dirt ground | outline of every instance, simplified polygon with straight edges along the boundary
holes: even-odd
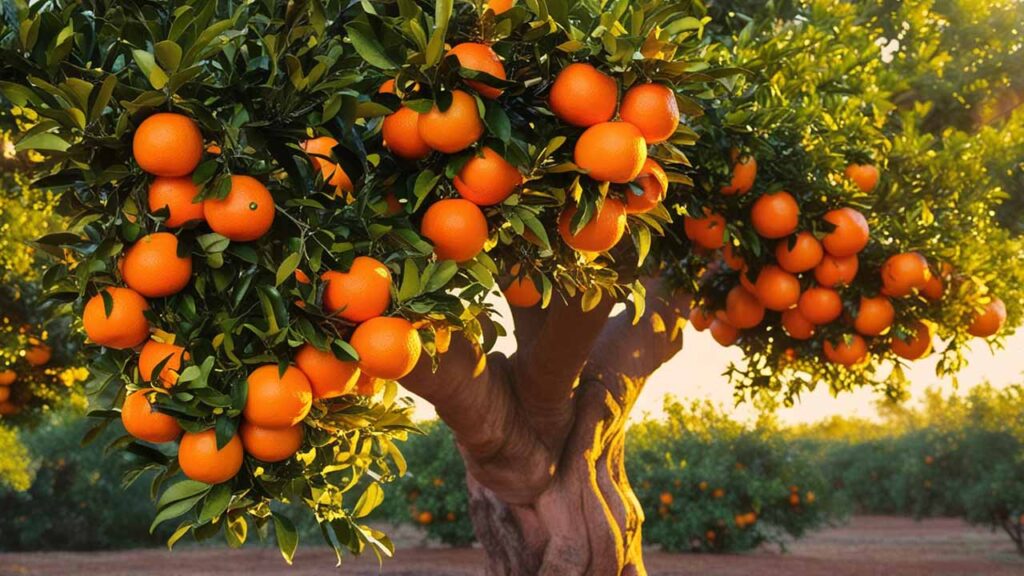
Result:
[[[1024,576],[1024,559],[1018,556],[1006,535],[973,528],[955,519],[936,519],[917,522],[904,518],[858,517],[842,527],[821,531],[791,545],[787,553],[781,554],[774,548],[741,555],[681,555],[650,551],[645,558],[651,576],[819,576],[969,576]],[[100,553],[34,553],[0,554],[0,576],[139,576],[271,576],[309,576],[336,573],[333,554],[324,548],[301,548],[292,568],[285,565],[276,550],[256,549],[234,551],[218,548],[131,551]],[[376,559],[347,560],[339,572],[353,576],[457,576],[482,574],[483,554],[477,549],[455,550],[418,546],[416,535],[402,534],[400,540],[407,544],[379,571]]]

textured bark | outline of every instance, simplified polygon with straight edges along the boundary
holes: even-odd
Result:
[[[682,348],[681,331],[689,298],[659,294],[660,284],[651,280],[646,312],[635,325],[632,307],[609,319],[613,302],[605,302],[590,312],[582,313],[578,300],[559,302],[546,309],[514,310],[518,350],[511,359],[499,354],[484,356],[466,340],[457,338],[434,372],[425,362],[404,382],[409,388],[434,404],[440,417],[453,429],[467,466],[470,512],[479,539],[488,554],[488,575],[609,576],[644,574],[641,537],[642,511],[629,484],[624,465],[625,425],[631,410],[649,375]]]

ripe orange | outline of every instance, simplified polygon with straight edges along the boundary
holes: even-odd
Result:
[[[483,249],[489,236],[487,218],[477,205],[465,199],[443,199],[430,206],[424,214],[421,225],[421,234],[434,244],[434,251],[438,259],[464,262],[474,259]]]
[[[170,113],[157,113],[148,117],[140,124],[133,137],[133,154],[136,161],[143,170],[156,176],[177,177],[189,175],[200,162],[203,152],[203,140],[201,132],[195,122],[189,118],[180,114]]]
[[[901,297],[909,295],[915,290],[921,290],[932,276],[926,259],[918,252],[895,254],[888,258],[882,268],[883,292],[888,295],[895,297]]]
[[[145,299],[135,291],[128,288],[110,287],[105,290],[113,303],[108,317],[102,293],[95,295],[86,304],[83,314],[83,326],[89,339],[94,343],[114,349],[128,349],[142,344],[149,336],[149,324],[144,314],[150,307]]]
[[[395,94],[396,92],[395,87],[396,83],[395,79],[387,79],[378,89],[378,93],[382,93]]]
[[[642,195],[638,195],[631,189],[626,192],[626,210],[629,214],[650,212],[664,198],[668,188],[668,178],[662,167],[654,159],[648,158],[644,163],[640,173],[633,184],[641,188],[643,192]]]
[[[852,180],[853,180],[862,192],[867,193],[871,192],[876,186],[879,180],[879,172],[876,166],[864,164],[849,164],[845,171],[845,175]]]
[[[798,305],[799,310],[805,319],[816,325],[827,324],[837,319],[842,313],[842,302],[838,293],[831,288],[817,287],[811,287],[801,295]]]
[[[404,106],[385,118],[382,124],[382,131],[383,143],[395,156],[410,160],[419,160],[428,156],[432,151],[431,147],[421,137],[418,129],[419,113],[410,108]]]
[[[148,190],[148,206],[151,213],[167,207],[169,214],[163,225],[169,228],[178,228],[189,222],[204,219],[203,202],[193,202],[198,193],[198,188],[192,181],[191,177],[157,177],[151,183]]]
[[[339,143],[335,138],[324,136],[301,142],[301,148],[309,155],[311,164],[322,173],[324,181],[335,188],[339,192],[351,192],[355,189],[350,178],[340,165],[330,161],[333,156],[333,150]]]
[[[430,525],[433,521],[433,514],[428,511],[424,511],[418,514],[417,519],[418,523],[422,525]]]
[[[828,287],[832,287],[851,284],[855,278],[859,267],[859,261],[856,255],[840,258],[825,254],[821,262],[815,269],[815,279],[820,286]]]
[[[797,340],[807,340],[814,336],[815,329],[815,325],[805,318],[800,312],[798,308],[792,308],[782,313],[782,326],[786,333],[791,337]]]
[[[360,396],[371,397],[375,396],[382,388],[385,382],[384,380],[377,378],[370,377],[364,373],[360,375],[357,381],[355,389],[355,393]]]
[[[765,194],[754,203],[751,209],[751,218],[753,227],[758,234],[765,238],[773,239],[782,238],[791,234],[796,230],[800,211],[797,203],[793,196],[783,190],[775,193]]]
[[[813,269],[821,263],[824,253],[821,243],[809,232],[800,232],[795,236],[795,240],[788,238],[781,239],[777,242],[775,252],[776,258],[781,268],[792,273],[800,273]]]
[[[307,342],[296,354],[294,360],[297,367],[307,378],[311,386],[313,399],[323,399],[339,397],[350,393],[355,386],[360,374],[358,363],[341,360],[335,356],[333,352],[320,350]]]
[[[596,181],[623,184],[633,181],[641,172],[647,159],[647,147],[642,134],[634,125],[624,122],[603,122],[587,128],[577,141],[574,151],[574,159],[577,166]]]
[[[146,343],[141,350],[138,362],[140,376],[144,382],[151,382],[158,377],[160,382],[166,387],[171,387],[176,383],[184,361],[189,359],[190,357],[183,347],[150,339]],[[155,368],[163,362],[163,366],[158,374],[154,374]]]
[[[472,42],[463,42],[453,47],[447,54],[457,58],[461,67],[467,69],[485,73],[500,80],[506,80],[506,71],[500,59],[491,47],[484,44]],[[471,80],[465,82],[485,98],[494,99],[502,95],[503,89],[489,86],[480,81]]]
[[[358,352],[360,359],[360,368],[368,377],[397,380],[405,376],[412,371],[419,359],[421,351],[421,342],[418,332],[408,320],[396,317],[377,317],[369,320],[359,325],[353,333],[350,340],[351,345]]]
[[[174,417],[154,409],[145,390],[139,390],[128,395],[123,404],[121,412],[122,423],[129,434],[140,440],[153,443],[163,443],[175,440],[182,434],[183,430]]]
[[[267,364],[253,370],[247,378],[248,392],[242,416],[251,423],[268,428],[284,428],[296,425],[304,419],[310,410],[312,401],[312,391],[310,383],[303,372],[293,366],[288,366],[281,376],[278,364]]]
[[[835,229],[827,234],[823,239],[825,250],[835,257],[845,257],[859,253],[867,244],[869,240],[869,228],[865,218],[861,213],[851,208],[842,208],[825,213],[824,220],[834,225]]]
[[[973,336],[985,338],[990,337],[998,333],[1001,329],[1006,319],[1006,307],[1002,300],[998,298],[993,298],[985,307],[981,313],[975,315],[967,330]]]
[[[429,112],[420,115],[417,124],[420,138],[435,150],[449,154],[453,154],[464,150],[479,140],[484,133],[484,129],[475,98],[462,90],[453,90],[451,106],[442,113],[436,104]]]
[[[178,257],[179,243],[177,236],[168,232],[157,232],[141,238],[126,251],[121,270],[123,279],[126,284],[141,295],[152,298],[166,297],[178,293],[187,286],[191,279],[192,271],[192,257],[188,254],[183,257]]]
[[[245,452],[258,460],[271,463],[283,461],[292,457],[300,449],[303,439],[303,428],[301,424],[285,428],[277,429],[261,427],[250,422],[244,422],[240,425],[239,433]]]
[[[753,328],[761,323],[764,317],[765,309],[756,296],[741,286],[737,285],[732,288],[728,294],[726,301],[726,317],[729,324],[739,329]]]
[[[720,215],[708,212],[706,209],[704,218],[696,218],[688,216],[684,217],[684,232],[688,239],[700,246],[712,250],[723,247],[726,227],[724,218]]]
[[[725,263],[731,268],[738,271],[746,268],[746,262],[744,258],[736,253],[736,249],[733,244],[729,243],[724,246],[722,252],[722,257]]]
[[[388,268],[378,260],[367,256],[360,256],[355,258],[348,272],[329,271],[321,275],[326,284],[323,296],[323,306],[330,313],[348,321],[359,322],[384,314],[391,302],[392,279]]]
[[[769,265],[762,268],[755,283],[756,295],[763,306],[771,310],[782,311],[795,307],[800,299],[801,290],[799,280],[793,275],[776,266]]]
[[[33,344],[25,351],[24,358],[31,366],[38,367],[45,365],[49,362],[52,357],[52,349],[47,345],[35,339],[31,339],[29,343]]]
[[[488,5],[495,15],[499,15],[509,10],[515,4],[515,0],[489,0]]]
[[[854,321],[854,329],[862,335],[871,336],[877,336],[886,331],[893,323],[895,316],[895,310],[888,297],[881,295],[872,298],[861,296],[860,305]]]
[[[674,499],[672,494],[667,492],[662,492],[659,497],[660,503],[667,506],[672,504]]]
[[[824,354],[829,361],[849,367],[857,364],[863,361],[867,358],[868,354],[867,346],[864,338],[859,335],[855,334],[853,335],[848,335],[834,344],[827,340],[824,343]]]
[[[12,385],[17,379],[17,373],[12,370],[6,369],[0,371],[0,387],[8,387]]]
[[[179,464],[184,474],[192,480],[209,484],[218,484],[228,481],[237,475],[242,466],[244,453],[242,442],[237,434],[222,448],[218,449],[215,430],[211,429],[198,433],[186,432],[179,445],[178,458]]]
[[[10,386],[0,386],[0,406],[4,405],[9,403],[10,398],[12,394]]]
[[[499,154],[491,148],[484,146],[479,155],[475,154],[467,161],[454,179],[453,184],[463,198],[481,206],[489,206],[499,204],[505,200],[523,181],[522,176],[515,166],[509,163]]]
[[[511,307],[529,308],[537,305],[542,300],[542,294],[537,288],[535,282],[527,275],[519,276],[520,267],[517,263],[510,271],[514,278],[510,283],[503,291],[506,299]]]
[[[727,347],[735,344],[739,337],[739,333],[738,329],[725,321],[716,318],[711,324],[709,328],[713,338],[723,347]]]
[[[0,416],[13,416],[19,413],[22,407],[9,401],[0,401]]]
[[[559,232],[565,243],[577,251],[596,252],[603,252],[611,249],[620,241],[624,233],[627,220],[625,206],[619,201],[613,198],[606,198],[601,208],[574,236],[571,232],[571,221],[577,210],[577,206],[570,206],[564,209],[559,218]]]
[[[709,328],[715,318],[713,313],[708,311],[702,307],[696,307],[691,309],[689,319],[690,323],[697,331],[701,332]]]
[[[589,64],[575,63],[568,66],[559,73],[552,86],[549,97],[550,108],[557,117],[568,124],[584,128],[608,121],[614,116],[618,101],[618,88],[615,80]]]
[[[731,155],[733,162],[733,174],[729,185],[722,187],[720,191],[725,195],[745,194],[753,187],[756,177],[758,165],[756,159],[750,155],[746,155],[740,156],[738,148],[731,149]]]
[[[941,300],[945,291],[945,287],[943,279],[939,274],[931,274],[930,278],[920,290],[921,294],[927,299],[933,301]]]
[[[269,231],[273,223],[275,212],[274,200],[266,187],[253,177],[242,175],[231,175],[231,189],[224,199],[206,199],[203,204],[205,218],[213,231],[237,242],[246,242],[259,239]]]
[[[619,112],[621,119],[639,128],[648,144],[654,144],[666,141],[674,134],[679,124],[680,115],[675,95],[671,89],[664,85],[652,83],[634,85],[625,93]]]
[[[909,360],[916,360],[928,355],[932,346],[932,338],[931,331],[927,324],[918,321],[913,325],[914,334],[905,340],[894,334],[891,343],[891,349],[896,355]]]

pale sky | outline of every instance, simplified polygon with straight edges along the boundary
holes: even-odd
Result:
[[[634,421],[643,418],[644,413],[658,418],[666,393],[684,400],[697,399],[710,400],[732,411],[735,417],[744,420],[751,420],[756,414],[750,405],[733,406],[732,388],[723,375],[729,363],[741,359],[740,350],[736,347],[722,348],[711,337],[709,332],[700,333],[686,326],[683,350],[651,377],[632,415]],[[1024,382],[1024,330],[1006,340],[1004,349],[992,354],[984,340],[974,340],[972,350],[968,354],[969,366],[957,376],[959,394],[987,380],[997,387]],[[804,395],[799,403],[791,408],[780,408],[777,413],[782,423],[788,424],[814,422],[834,415],[854,416],[872,418],[876,416],[875,403],[881,396],[868,388],[832,398],[826,386],[820,386],[815,392]],[[936,356],[916,362],[907,373],[910,383],[911,402],[918,400],[927,388],[935,386],[948,393],[954,390],[952,377],[939,378],[935,373]],[[416,419],[434,418],[434,410],[430,404],[414,396],[416,403]],[[497,349],[509,354],[515,350],[515,340],[510,336],[498,340]],[[493,303],[505,318],[511,318],[503,298],[494,298]]]

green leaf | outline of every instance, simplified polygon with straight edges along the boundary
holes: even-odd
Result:
[[[386,70],[393,70],[398,67],[386,54],[384,48],[378,41],[375,33],[367,23],[357,21],[349,23],[345,27],[353,46],[361,57],[372,66]]]
[[[221,484],[214,487],[207,495],[205,499],[198,518],[198,522],[202,524],[212,521],[223,514],[227,509],[231,501],[232,491],[230,487],[225,484]]]
[[[420,288],[420,276],[418,267],[414,259],[410,258],[405,260],[403,267],[402,282],[398,294],[398,299],[400,302],[405,301],[419,294]]]
[[[203,496],[203,494],[196,494],[196,495],[180,500],[160,509],[153,521],[150,527],[150,533],[154,532],[157,526],[165,521],[181,516],[191,510]]]
[[[172,73],[178,70],[182,57],[182,49],[177,43],[171,40],[165,40],[155,44],[154,49],[156,59],[163,68]]]
[[[439,263],[437,268],[433,273],[423,289],[424,293],[434,292],[445,287],[458,271],[458,265],[454,262],[450,260],[444,260]]]
[[[131,51],[135,60],[140,69],[145,75],[154,89],[160,90],[167,84],[168,78],[167,74],[157,64],[153,55],[143,50],[135,49]]]
[[[202,496],[210,490],[210,485],[200,482],[192,480],[184,480],[169,487],[161,496],[157,504],[158,509],[162,508],[174,502],[192,497],[196,495]]]
[[[103,111],[109,103],[117,83],[117,78],[114,74],[110,74],[104,80],[92,104],[90,112],[90,119],[94,120],[100,117]]]
[[[425,67],[430,67],[436,65],[440,60],[443,52],[448,26],[451,16],[453,10],[454,0],[437,0],[435,4],[435,16],[434,29],[427,47]]]
[[[279,286],[292,275],[297,268],[301,258],[301,254],[297,252],[294,252],[287,257],[279,266],[276,273],[275,286]]]
[[[31,135],[19,141],[15,147],[15,151],[33,150],[58,151],[62,152],[67,150],[71,145],[60,137],[55,134],[43,132]]]
[[[298,546],[299,538],[298,533],[294,525],[289,518],[274,511],[272,514],[275,532],[275,537],[280,551],[286,562],[290,565],[292,564],[295,552]]]
[[[357,502],[351,513],[352,518],[361,518],[368,515],[383,502],[384,496],[383,490],[378,483],[372,481],[368,486]]]

